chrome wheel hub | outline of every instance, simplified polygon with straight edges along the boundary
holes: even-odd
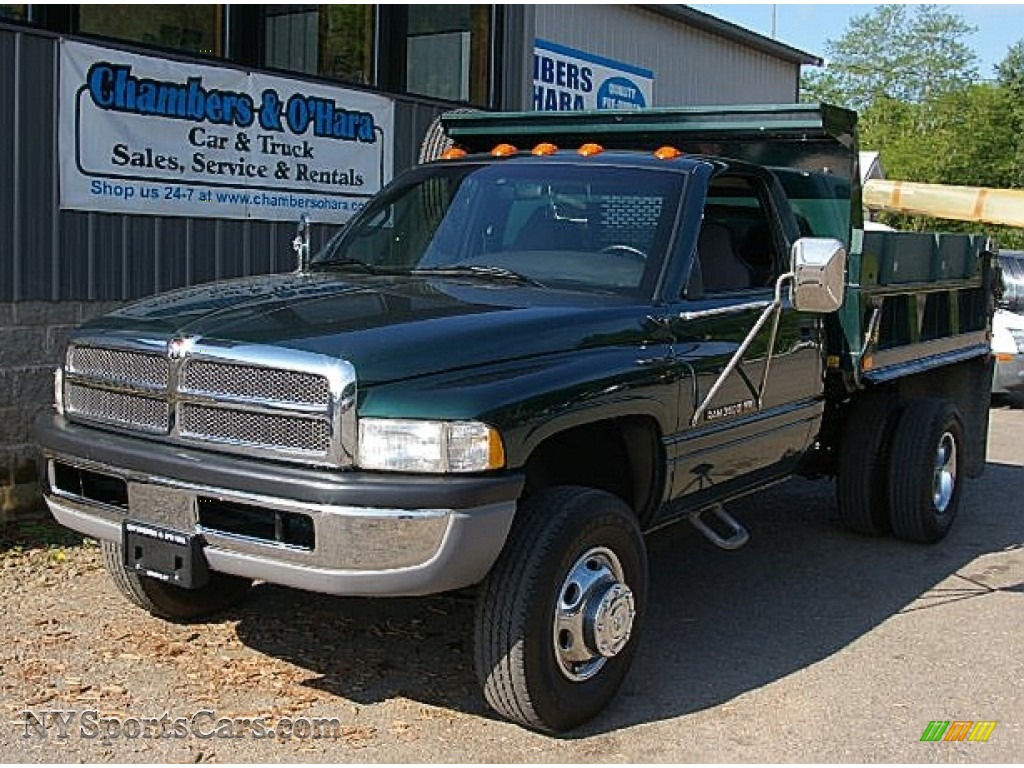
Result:
[[[933,478],[933,503],[937,511],[941,514],[945,512],[951,501],[955,490],[957,467],[956,441],[951,433],[945,432],[940,440],[936,454]]]
[[[582,681],[593,677],[609,659],[620,653],[629,641],[635,617],[634,595],[625,582],[623,569],[616,555],[606,548],[595,548],[588,551],[573,564],[559,590],[556,602],[553,629],[554,652],[562,673],[571,681]]]

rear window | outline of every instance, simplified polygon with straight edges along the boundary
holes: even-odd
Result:
[[[849,180],[829,174],[790,169],[774,168],[773,171],[781,183],[797,221],[801,236],[831,237],[847,243],[850,233],[850,207],[851,186]]]

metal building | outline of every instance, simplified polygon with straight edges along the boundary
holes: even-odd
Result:
[[[434,116],[451,107],[527,110],[796,101],[801,64],[821,63],[814,57],[684,6],[468,5],[464,6],[286,5],[130,6],[0,5],[0,520],[38,505],[36,461],[31,429],[35,415],[52,402],[52,373],[69,332],[81,321],[131,299],[201,282],[293,268],[290,246],[298,211],[254,207],[244,180],[219,196],[246,196],[244,207],[213,209],[223,181],[201,175],[243,171],[255,147],[225,146],[254,125],[252,114],[238,112],[230,132],[212,130],[229,119],[219,106],[198,118],[188,115],[191,80],[237,83],[234,100],[251,92],[250,112],[269,88],[326,94],[315,101],[344,125],[317,146],[341,136],[364,112],[344,108],[347,103],[370,103],[384,111],[379,170],[367,193],[416,160],[422,138]],[[330,174],[325,166],[345,168],[340,159],[306,169],[307,187],[288,186],[300,180],[260,181],[264,202],[346,198],[338,189],[314,190],[311,185],[347,184],[360,174]],[[145,80],[181,98],[179,115],[168,104],[136,100]],[[312,154],[313,116],[293,130],[292,148]],[[347,214],[315,216],[313,244],[321,243]],[[186,161],[168,170],[167,131],[177,137]],[[263,114],[264,127],[283,132],[279,117]],[[270,171],[284,160],[274,155],[265,163]],[[139,192],[132,200],[113,193],[128,189]],[[131,147],[122,135],[154,146]],[[99,146],[106,168],[94,167]],[[161,199],[142,200],[159,188]],[[264,140],[263,154],[277,152]]]
[[[746,103],[787,103],[799,100],[800,65],[821,65],[819,58],[683,5],[613,5],[601,6],[551,3],[536,6],[535,38],[650,71],[653,77],[653,102],[646,106],[710,105]]]

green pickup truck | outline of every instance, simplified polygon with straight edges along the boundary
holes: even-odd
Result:
[[[749,534],[723,505],[794,475],[835,476],[840,521],[854,531],[929,543],[944,537],[957,513],[966,477],[980,476],[985,462],[991,362],[992,248],[974,236],[862,232],[854,113],[827,106],[788,105],[624,112],[446,115],[427,144],[434,158],[400,175],[327,243],[295,272],[187,288],[138,302],[84,325],[72,339],[55,381],[56,408],[36,425],[46,462],[45,495],[60,523],[100,540],[114,584],[129,600],[156,615],[179,621],[211,614],[241,599],[254,579],[335,595],[409,596],[472,588],[476,594],[475,659],[484,697],[499,714],[533,729],[563,732],[595,716],[615,693],[631,663],[650,598],[644,533],[686,519],[723,549],[738,549]]]

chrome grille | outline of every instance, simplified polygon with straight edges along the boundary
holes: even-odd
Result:
[[[153,353],[155,340],[107,341],[99,336],[94,344],[88,339],[77,339],[69,348],[64,383],[65,411],[69,419],[105,424],[117,429],[154,435],[170,443],[197,445],[223,451],[335,467],[352,465],[357,429],[355,407],[356,373],[349,363],[320,355],[255,344],[228,348],[191,339],[185,345],[167,341],[164,356]],[[171,351],[185,354],[183,359],[174,358]]]
[[[147,353],[96,347],[74,346],[69,349],[68,358],[69,371],[90,378],[154,388],[166,388],[169,380],[169,363],[165,357]]]
[[[224,396],[290,403],[326,406],[330,403],[331,397],[328,381],[325,376],[296,371],[195,360],[189,360],[184,367],[181,383],[181,391],[212,396]]]
[[[166,433],[169,427],[169,410],[167,402],[161,399],[94,388],[71,382],[66,388],[65,403],[66,411],[70,414],[98,421],[109,422],[147,432]]]
[[[330,428],[326,419],[277,415],[184,403],[179,408],[179,430],[183,437],[206,439],[258,446],[283,448],[295,451],[326,452],[330,446]]]

